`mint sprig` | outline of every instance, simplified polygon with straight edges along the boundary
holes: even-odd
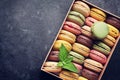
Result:
[[[69,53],[65,46],[62,44],[60,48],[60,52],[58,56],[60,61],[58,62],[58,66],[73,72],[77,73],[78,71],[74,64],[72,63],[73,57],[69,56]]]

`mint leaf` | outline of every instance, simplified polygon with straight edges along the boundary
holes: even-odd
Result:
[[[57,66],[62,67],[63,65],[62,61],[61,63],[60,61],[57,65]]]
[[[63,68],[73,72],[78,73],[78,71],[74,64],[71,62],[70,63],[63,65]]]
[[[59,60],[62,61],[64,61],[67,57],[68,55],[68,51],[63,44],[61,44],[59,56]]]
[[[70,71],[78,73],[78,71],[74,64],[72,63],[73,57],[68,54],[68,51],[62,43],[59,51],[60,51],[60,52],[58,56],[60,61],[58,62],[57,66],[61,67]]]
[[[68,56],[64,61],[66,64],[72,62],[73,58],[72,56]]]

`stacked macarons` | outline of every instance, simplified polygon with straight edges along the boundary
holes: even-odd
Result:
[[[119,35],[120,25],[120,20],[119,20],[116,18],[111,16],[107,16],[105,12],[99,9],[89,6],[85,3],[81,1],[76,1],[73,5],[71,10],[68,15],[66,21],[65,21],[61,31],[60,32],[54,44],[52,49],[44,66],[44,70],[46,70],[46,71],[59,74],[59,77],[64,80],[97,80],[105,65],[113,47]],[[61,44],[63,44],[69,52],[69,56],[73,57],[73,63],[77,68],[79,73],[75,73],[62,69],[61,68],[57,66],[57,64],[59,60],[58,55],[59,55],[59,51]]]

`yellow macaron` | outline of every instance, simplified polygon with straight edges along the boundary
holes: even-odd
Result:
[[[109,35],[107,35],[107,37],[103,39],[103,42],[109,46],[111,47],[114,46],[116,40],[115,39],[115,38]]]
[[[80,80],[89,80],[86,78],[81,76],[77,79]]]
[[[76,36],[70,32],[69,32],[65,30],[61,30],[59,36],[58,34],[58,39],[67,41],[68,42],[72,44],[75,42],[76,38]]]
[[[91,8],[90,15],[92,17],[99,21],[104,21],[106,18],[106,14],[102,11],[96,8]]]
[[[109,35],[110,35],[115,38],[117,38],[119,35],[119,30],[113,26],[109,24],[108,23],[109,31]]]
[[[60,72],[59,77],[63,80],[78,80],[79,76],[77,73],[72,72],[63,70],[63,71]]]
[[[74,43],[73,45],[73,49],[72,47],[73,51],[74,51],[86,57],[89,55],[90,49],[87,47],[83,45],[78,43]]]
[[[66,48],[69,52],[72,48],[71,44],[69,42],[62,40],[56,40],[53,46],[54,51],[55,50],[59,50],[61,46],[62,43]]]

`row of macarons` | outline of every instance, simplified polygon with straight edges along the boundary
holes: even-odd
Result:
[[[104,21],[112,25],[118,29],[120,30],[120,20],[116,18],[111,16],[107,16],[106,13],[99,9],[88,6],[87,4],[81,1],[76,1],[73,5],[70,12],[69,13],[67,17],[67,20],[71,21],[79,25],[80,26],[84,25],[85,24],[89,25],[87,26],[92,26],[93,23],[97,21]]]
[[[63,27],[58,36],[58,38],[55,42],[53,46],[53,48],[49,55],[48,60],[45,64],[44,69],[49,72],[58,73],[60,78],[70,80],[74,80],[71,78],[75,78],[77,80],[97,80],[98,77],[100,72],[101,72],[104,67],[104,65],[106,62],[109,54],[116,41],[116,39],[119,35],[119,25],[120,24],[116,25],[119,20],[113,17],[108,17],[108,19],[106,19],[106,14],[102,11],[98,9],[92,7],[90,11],[90,7],[86,4],[80,1],[76,1],[73,5],[72,9],[67,17],[66,22],[65,22]],[[70,51],[69,53],[73,58],[73,62],[74,64],[77,68],[79,72],[79,75],[75,73],[68,71],[66,71],[57,66],[59,60],[58,56],[59,52],[59,47],[60,49],[61,44],[64,44],[68,51]],[[104,22],[98,22],[101,21],[106,21],[106,23]],[[99,32],[101,32],[104,34],[99,34]],[[115,20],[109,20],[110,18]],[[107,26],[107,29],[106,27],[102,27],[102,26]],[[68,75],[69,77],[68,77],[64,75]],[[71,75],[73,77],[70,77]],[[78,76],[81,75],[83,76]],[[97,28],[96,26],[97,24]],[[102,28],[101,30],[101,26]]]

